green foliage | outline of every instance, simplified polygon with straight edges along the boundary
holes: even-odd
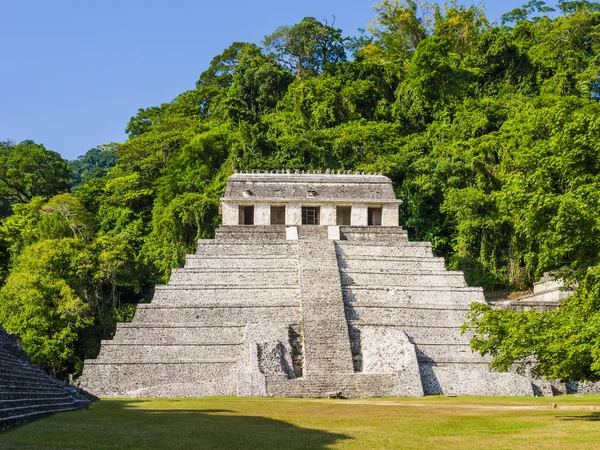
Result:
[[[67,368],[74,365],[78,358],[73,349],[80,330],[91,324],[89,309],[69,283],[77,277],[77,269],[74,264],[74,257],[81,247],[75,239],[61,239],[59,240],[47,240],[28,246],[20,256],[18,262],[0,291],[0,325],[21,337],[23,346],[35,363],[43,364],[55,375],[64,375]]]
[[[346,54],[341,30],[320,22],[312,17],[306,17],[297,25],[280,27],[272,34],[264,38],[264,44],[267,51],[281,64],[299,79],[311,75],[319,74],[330,65],[346,60]]]
[[[489,355],[493,357],[491,367],[504,372],[515,366],[521,371],[531,371],[534,375],[547,377],[549,379],[600,381],[600,335],[598,331],[600,324],[600,264],[589,270],[574,295],[564,300],[558,310],[546,312],[531,310],[521,313],[517,313],[503,309],[494,309],[484,304],[472,304],[467,323],[463,327],[463,331],[472,330],[475,334],[470,347],[482,355]]]
[[[402,64],[408,64],[419,43],[425,38],[430,30],[432,4],[413,0],[385,0],[373,6],[377,16],[368,27],[370,36],[360,39],[356,55],[359,59],[372,60],[388,60]]]
[[[48,197],[69,190],[69,178],[70,174],[68,166],[58,153],[45,149],[43,145],[36,144],[31,141],[24,141],[16,145],[8,141],[0,143],[0,199],[5,199],[14,202],[26,203],[36,196]]]
[[[87,151],[85,155],[79,156],[76,160],[67,162],[71,171],[71,187],[74,188],[87,183],[92,179],[104,177],[108,172],[116,163],[117,159],[117,154],[109,147],[104,148],[94,148]]]
[[[58,195],[50,199],[41,209],[43,217],[38,227],[45,238],[73,237],[82,239],[87,241],[91,240],[93,233],[93,218],[82,203],[70,193]]]

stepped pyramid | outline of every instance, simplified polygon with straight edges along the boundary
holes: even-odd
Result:
[[[443,259],[434,257],[429,243],[409,242],[405,231],[398,224],[398,204],[390,179],[381,175],[285,172],[240,173],[231,176],[221,204],[223,223],[212,240],[199,240],[196,254],[187,256],[184,268],[173,270],[168,286],[157,286],[151,304],[139,304],[133,322],[118,325],[114,340],[103,341],[98,358],[86,361],[80,386],[101,397],[181,397],[218,395],[324,397],[420,396],[427,394],[534,395],[531,379],[517,374],[489,372],[487,360],[469,351],[469,336],[461,336],[459,329],[472,302],[485,302],[481,288],[467,287],[462,272],[445,271]]]
[[[28,357],[17,343],[15,337],[0,328],[0,431],[18,424],[43,417],[54,413],[79,409],[87,409],[90,401],[77,389],[51,377],[38,367],[32,364]]]

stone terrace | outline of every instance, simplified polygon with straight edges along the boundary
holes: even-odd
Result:
[[[6,429],[18,424],[43,417],[58,412],[87,408],[90,401],[75,388],[67,385],[51,377],[38,367],[32,364],[26,354],[17,344],[15,338],[0,328],[0,430]]]
[[[443,259],[434,257],[429,243],[409,242],[405,231],[398,225],[398,204],[390,180],[380,175],[265,172],[232,175],[222,202],[223,223],[212,240],[199,240],[196,254],[187,256],[184,268],[174,270],[167,286],[157,286],[152,303],[139,305],[132,324],[119,324],[114,340],[104,341],[97,359],[86,361],[80,385],[100,396],[123,396],[176,397],[218,395],[267,395],[309,397],[420,396],[428,394],[534,395],[532,379],[512,373],[490,373],[487,360],[469,351],[469,336],[459,332],[471,302],[485,302],[481,288],[468,287],[461,272],[446,271]]]

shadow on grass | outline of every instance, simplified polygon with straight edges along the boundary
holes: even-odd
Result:
[[[600,421],[600,413],[595,412],[586,415],[568,416],[560,416],[557,418],[559,418],[566,421]]]
[[[348,436],[310,428],[305,428],[280,420],[259,416],[263,411],[257,410],[255,415],[243,415],[235,410],[221,409],[191,409],[182,404],[183,409],[177,409],[177,402],[169,402],[166,408],[152,408],[148,402],[134,400],[112,401],[94,405],[93,410],[70,413],[61,413],[17,428],[0,435],[0,448],[39,449],[75,448],[82,449],[161,449],[165,448],[178,449],[196,448],[225,449],[261,449],[265,448],[284,449],[324,449],[341,440],[352,439]]]

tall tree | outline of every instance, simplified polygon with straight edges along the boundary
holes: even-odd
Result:
[[[80,156],[75,160],[69,162],[68,164],[71,171],[71,187],[74,188],[95,178],[100,178],[106,175],[110,169],[116,164],[118,157],[111,147],[105,147],[101,148],[94,148],[87,151],[84,155]]]
[[[346,53],[344,44],[345,40],[342,36],[342,31],[319,21],[313,17],[306,17],[297,25],[280,27],[272,34],[265,37],[264,44],[267,51],[281,64],[291,71],[297,79],[320,73],[329,65],[346,60]]]
[[[368,27],[369,37],[359,40],[357,56],[368,60],[386,59],[406,65],[419,44],[428,34],[431,28],[433,18],[432,14],[434,8],[432,4],[428,2],[412,0],[385,0],[373,6],[376,16]]]
[[[69,184],[70,172],[66,161],[62,159],[58,153],[45,149],[43,145],[36,144],[31,141],[25,141],[15,145],[10,142],[0,142],[0,198],[7,199],[11,201],[24,203],[29,201],[35,196],[49,197],[59,193],[69,191]]]

